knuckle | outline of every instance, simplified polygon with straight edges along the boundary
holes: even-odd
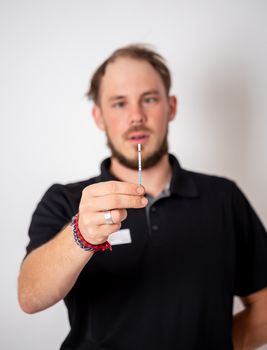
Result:
[[[82,190],[82,198],[88,198],[88,196],[92,194],[91,192],[96,188],[96,184],[92,184],[87,186]]]
[[[115,219],[117,220],[112,220],[116,223],[119,223],[124,220],[125,220],[127,216],[127,213],[126,209],[120,209],[116,211],[116,215],[118,216],[115,216]]]
[[[94,211],[94,200],[90,200],[86,199],[87,200],[83,200],[80,205],[84,211],[84,212],[88,213],[92,213],[90,212]]]
[[[85,210],[86,207],[85,202],[83,199],[84,198],[82,198],[79,204],[79,213],[80,213]]]
[[[138,196],[134,196],[133,201],[134,208],[135,207],[139,207],[141,204],[141,200]]]
[[[119,198],[116,196],[111,196],[110,200],[110,204],[112,208],[117,208],[119,205]]]
[[[89,187],[91,186],[89,186],[85,187],[82,191],[82,198],[86,196],[87,196],[88,191],[89,193]]]
[[[117,187],[117,182],[113,180],[114,181],[110,181],[110,190],[112,193],[116,193]]]
[[[128,214],[126,209],[123,209],[121,214],[122,218],[121,222],[122,221],[126,219]]]
[[[80,202],[79,205],[79,212],[82,211],[87,211],[88,209],[91,210],[93,209],[93,201],[91,200],[85,199],[85,197],[82,197]]]
[[[112,219],[115,224],[119,223],[121,221],[121,217],[120,212],[119,210],[113,210],[112,213]]]

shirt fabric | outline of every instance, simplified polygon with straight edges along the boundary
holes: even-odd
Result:
[[[234,295],[246,296],[267,286],[267,237],[265,229],[246,198],[234,182],[224,178],[183,170],[174,156],[168,155],[173,173],[169,188],[158,198],[151,201],[148,209],[128,209],[128,215],[121,228],[130,230],[132,243],[112,246],[114,250],[96,253],[81,272],[74,286],[64,300],[67,307],[71,329],[60,350],[176,350],[232,350],[232,309]],[[86,186],[102,181],[107,181],[116,179],[109,173],[110,159],[102,161],[100,175],[85,181],[64,185],[56,184],[50,187],[38,205],[33,215],[29,231],[30,241],[27,249],[27,253],[54,237],[71,219],[73,215],[77,213],[82,191]]]

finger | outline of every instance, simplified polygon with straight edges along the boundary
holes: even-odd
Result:
[[[88,242],[91,244],[99,244],[103,243],[107,241],[109,237],[109,235],[117,231],[121,228],[121,224],[113,224],[111,225],[102,225],[96,226],[93,233],[86,232],[86,229],[83,233],[83,235],[87,242]]]
[[[112,223],[115,224],[121,224],[122,221],[126,219],[127,215],[127,210],[125,209],[117,209],[108,211],[110,214],[112,219]],[[100,215],[101,220],[99,224],[99,225],[104,224],[108,224],[106,223],[105,214],[107,212],[99,212],[98,215]]]
[[[137,184],[119,181],[109,181],[105,182],[102,182],[98,183],[88,186],[83,190],[86,194],[87,195],[95,197],[108,195],[113,194],[137,195],[143,195],[145,192],[144,187]]]
[[[104,211],[99,211],[101,212],[90,213],[90,215],[84,215],[85,217],[83,220],[83,225],[90,226],[94,226],[106,224],[105,220]],[[124,209],[115,209],[117,210],[112,210],[110,211],[113,223],[115,224],[119,224],[124,220],[126,219],[127,215],[127,211]],[[86,217],[86,216],[88,216],[87,220]]]
[[[142,208],[146,206],[148,202],[148,201],[145,197],[136,195],[137,196],[131,195],[122,195],[118,194],[116,195],[109,195],[102,197],[96,197],[92,200],[87,203],[87,206],[89,210],[94,211],[103,211],[117,209],[138,208]]]

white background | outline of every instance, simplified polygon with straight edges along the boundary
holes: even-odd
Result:
[[[1,202],[1,242],[0,246],[1,306],[0,348],[4,350],[15,349],[39,350],[58,349],[68,330],[67,316],[63,302],[37,315],[26,315],[19,309],[16,297],[16,281],[20,263],[24,255],[27,242],[27,230],[33,210],[46,189],[54,182],[66,183],[87,178],[97,174],[100,161],[109,154],[105,145],[105,138],[94,126],[90,111],[91,106],[84,96],[92,72],[115,48],[134,42],[151,43],[167,59],[173,75],[173,91],[178,97],[180,102],[178,114],[170,129],[170,149],[179,159],[183,167],[197,171],[226,176],[236,181],[248,197],[266,226],[267,222],[267,191],[266,187],[267,169],[266,153],[267,147],[267,98],[266,94],[267,68],[267,33],[266,18],[267,2],[263,0],[186,1],[172,0],[147,1],[141,0],[130,1],[8,0],[0,0],[0,82]]]

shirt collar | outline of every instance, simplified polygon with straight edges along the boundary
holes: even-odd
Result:
[[[170,164],[172,168],[172,177],[169,190],[170,190],[171,194],[175,194],[179,196],[186,197],[198,197],[199,193],[198,189],[192,174],[188,170],[182,169],[176,157],[169,153],[169,158]],[[114,175],[109,172],[110,164],[111,166],[111,158],[107,158],[102,161],[101,166],[101,171],[100,180],[105,181],[118,180]]]

